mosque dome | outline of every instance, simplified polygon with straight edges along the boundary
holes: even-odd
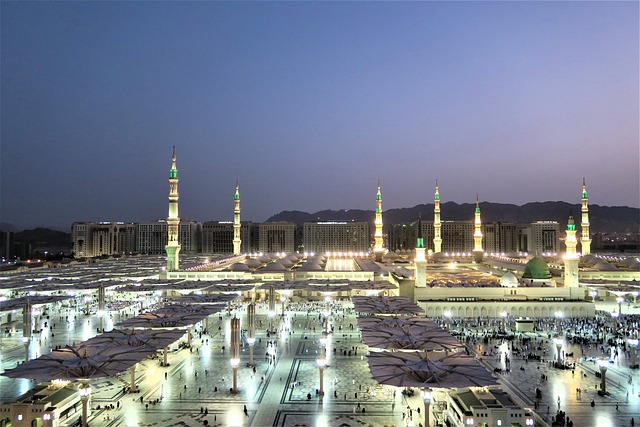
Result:
[[[279,263],[275,262],[268,264],[260,269],[260,272],[268,271],[271,272],[275,272],[286,271],[287,269],[285,266]]]
[[[551,277],[550,271],[548,266],[546,262],[540,257],[536,256],[527,262],[522,278],[529,279],[550,279]]]
[[[245,261],[245,264],[251,268],[256,268],[261,266],[262,264],[262,262],[254,258],[250,258]]]
[[[592,267],[600,271],[614,271],[618,270],[616,266],[606,261],[602,260]]]
[[[501,277],[500,281],[500,285],[504,287],[517,287],[519,284],[518,279],[513,273],[509,272],[507,272]]]
[[[239,262],[232,264],[229,268],[230,271],[241,271],[245,272],[250,271],[250,267],[246,264],[244,263]]]

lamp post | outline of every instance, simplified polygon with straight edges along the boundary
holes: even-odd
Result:
[[[443,315],[445,319],[445,324],[447,328],[447,330],[451,330],[451,326],[452,312],[448,310],[443,312]]]
[[[553,340],[555,344],[557,352],[557,363],[558,367],[560,367],[562,360],[561,356],[561,352],[563,341],[563,339],[561,338],[554,338],[554,340]]]
[[[618,324],[617,320],[620,314],[618,313],[620,312],[612,312],[612,313],[613,331],[614,334],[617,334],[618,328]]]
[[[632,369],[638,368],[638,364],[636,360],[636,354],[639,341],[638,339],[628,339],[627,341],[630,349],[631,357],[630,368],[634,368]]]
[[[233,378],[232,393],[237,393],[238,390],[237,385],[237,371],[240,360],[239,348],[240,334],[240,319],[235,317],[231,319],[231,358],[230,363],[232,367],[233,373]]]
[[[607,369],[609,365],[609,361],[607,360],[598,360],[598,364],[600,369],[601,375],[601,383],[600,387],[601,389],[601,393],[603,396],[606,395],[606,375]]]
[[[281,303],[281,315],[284,319],[285,310],[285,306],[286,298],[282,296],[280,299]]]
[[[100,285],[98,288],[98,309],[97,314],[99,318],[99,332],[104,332],[103,325],[103,317],[105,313],[105,292],[104,285]]]
[[[82,403],[82,427],[87,427],[87,413],[88,403],[90,399],[91,395],[91,387],[86,380],[81,381],[78,389],[78,393]]]
[[[508,314],[506,311],[502,311],[501,310],[500,315],[502,319],[502,328],[505,333],[506,333],[506,320],[508,316]]]
[[[556,328],[558,332],[560,331],[561,321],[561,320],[564,316],[564,313],[561,311],[557,311],[555,312],[556,324]]]
[[[275,302],[275,290],[273,286],[270,286],[268,290],[268,305],[269,327],[269,331],[270,333],[273,329],[273,317],[274,317],[276,313]]]
[[[428,388],[427,388],[422,391],[422,395],[424,402],[424,423],[425,427],[430,427],[430,404],[432,397],[432,391]]]
[[[322,396],[324,395],[323,380],[324,373],[324,369],[327,363],[326,359],[325,358],[321,358],[316,360],[319,370],[319,395]]]
[[[32,321],[31,314],[32,308],[31,303],[28,298],[23,309],[23,334],[22,341],[25,348],[25,361],[29,361],[29,349],[32,331]]]
[[[254,367],[254,355],[255,333],[256,307],[255,303],[251,302],[248,306],[247,312],[248,324],[248,336],[247,341],[249,345],[250,349],[250,365]]]

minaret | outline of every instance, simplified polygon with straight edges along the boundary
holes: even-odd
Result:
[[[165,248],[167,255],[167,272],[179,271],[179,254],[181,246],[178,240],[179,232],[179,225],[180,219],[178,215],[178,201],[179,197],[178,190],[178,177],[176,163],[176,152],[174,145],[173,151],[169,182],[170,186],[169,199],[169,214],[167,219],[168,241]]]
[[[436,184],[434,198],[434,237],[433,241],[434,245],[434,253],[438,253],[441,252],[442,242],[441,233],[440,210],[440,198],[438,186],[438,182],[436,179]]]
[[[566,252],[564,258],[564,287],[578,287],[578,275],[579,257],[576,250],[577,245],[576,228],[573,217],[570,212],[567,227],[567,233],[565,242],[566,248]]]
[[[474,233],[474,250],[473,248],[474,260],[477,262],[481,262],[483,257],[484,251],[482,245],[482,240],[483,236],[481,230],[481,223],[479,202],[478,195],[476,197],[476,203],[474,224],[475,228]]]
[[[234,255],[240,255],[241,251],[241,242],[240,233],[241,229],[240,216],[240,203],[239,186],[237,181],[236,184],[234,199],[235,204],[234,211],[234,218],[233,231],[234,229],[233,247]]]
[[[425,248],[422,227],[421,215],[418,220],[418,225],[416,245],[416,255],[414,263],[416,271],[415,274],[415,287],[426,287],[426,268],[427,262],[425,256]]]
[[[582,202],[581,209],[582,213],[581,232],[581,249],[582,255],[589,255],[591,242],[589,228],[588,205],[588,194],[586,188],[586,181],[583,177],[582,192]]]
[[[380,181],[378,179],[378,183],[376,199],[375,225],[374,244],[374,252],[376,261],[380,262],[382,260],[383,250],[383,236],[382,205],[382,201],[380,185]]]

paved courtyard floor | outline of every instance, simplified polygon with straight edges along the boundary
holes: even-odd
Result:
[[[368,370],[366,346],[361,343],[354,314],[334,315],[331,322],[334,328],[326,347],[327,366],[324,370],[324,396],[315,393],[320,386],[320,374],[316,361],[322,355],[321,330],[318,313],[294,312],[275,320],[274,328],[280,333],[267,334],[269,320],[263,307],[258,310],[257,340],[254,349],[255,372],[249,365],[250,347],[241,347],[241,363],[237,373],[239,393],[231,393],[232,373],[229,361],[230,316],[213,316],[209,322],[209,332],[193,340],[191,349],[183,349],[169,355],[170,366],[162,367],[157,359],[143,361],[136,370],[141,393],[122,395],[122,388],[130,383],[129,371],[112,378],[92,381],[93,391],[89,426],[203,426],[247,426],[418,426],[425,421],[415,412],[425,413],[419,392],[408,401],[398,388],[377,385]],[[597,396],[596,386],[601,380],[595,376],[597,365],[593,362],[580,363],[574,371],[554,369],[547,361],[554,357],[555,347],[549,337],[536,335],[543,356],[547,353],[546,362],[528,362],[510,352],[511,372],[497,375],[506,390],[522,405],[534,409],[536,388],[541,388],[542,396],[537,413],[537,425],[548,425],[558,409],[565,411],[577,427],[629,426],[632,415],[640,422],[640,376],[638,370],[629,370],[626,356],[620,356],[607,373],[608,397]],[[80,314],[65,327],[56,326],[54,337],[46,327],[39,341],[36,337],[31,349],[31,358],[50,350],[51,346],[69,344],[87,339],[96,333],[97,317]],[[11,335],[3,334],[0,343],[2,369],[6,369],[25,359],[19,332]],[[33,386],[36,382],[0,376],[0,401],[12,401]],[[496,341],[474,343],[476,350],[489,351],[483,358],[489,369],[504,368],[504,358],[498,358],[499,351],[507,351],[506,344]],[[602,356],[599,348],[591,348],[583,356]],[[562,348],[579,356],[580,347],[566,345]],[[246,309],[231,313],[241,318],[241,324],[245,325]],[[20,330],[21,324],[2,325],[2,329]],[[412,420],[402,413],[408,406],[414,410]],[[119,410],[94,409],[118,403]],[[72,424],[78,417],[70,417],[67,423]],[[111,320],[106,323],[107,330],[111,328]]]

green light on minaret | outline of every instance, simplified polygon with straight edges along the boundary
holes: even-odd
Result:
[[[417,248],[424,248],[424,242],[422,228],[421,215],[418,220],[418,225],[416,245]]]
[[[440,196],[437,192],[434,196],[434,200],[439,200],[440,198]]]
[[[381,212],[380,208],[376,208],[376,214],[379,214]]]
[[[235,195],[234,196],[234,200],[240,200],[240,196],[238,192],[236,191]]]
[[[476,213],[480,213],[480,207],[476,207],[475,211]]]
[[[588,198],[588,195],[586,190],[582,192],[582,198],[584,199]]]
[[[567,230],[570,231],[576,231],[576,225],[574,224],[568,224],[567,226]]]
[[[177,179],[177,169],[171,169],[170,172],[170,179]]]

